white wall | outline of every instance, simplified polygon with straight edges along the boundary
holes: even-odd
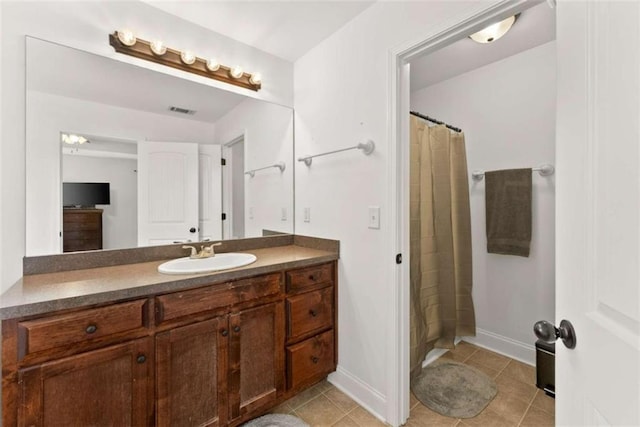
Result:
[[[59,181],[61,175],[60,166],[60,131],[137,141],[141,140],[178,142],[213,143],[216,127],[212,124],[112,106],[28,90],[27,98],[26,169],[27,192],[26,203],[26,252],[28,256],[59,253],[60,210],[61,199]]]
[[[331,377],[333,381],[383,418],[390,416],[398,398],[391,390],[391,373],[388,369],[389,360],[395,351],[390,345],[395,340],[389,335],[392,310],[395,262],[390,253],[392,244],[389,218],[391,198],[388,107],[389,69],[389,51],[398,45],[426,39],[426,35],[469,14],[469,9],[480,7],[476,2],[377,2],[309,52],[295,63],[295,155],[313,154],[352,146],[368,137],[376,142],[376,151],[368,157],[355,150],[315,159],[310,167],[297,163],[296,168],[295,194],[296,206],[296,233],[338,239],[341,243],[341,258],[339,264],[339,343],[338,372]],[[381,206],[381,230],[367,229],[367,206]],[[303,214],[305,207],[310,208],[311,221],[305,224]]]
[[[22,274],[22,258],[25,253],[25,91],[25,34],[91,52],[202,83],[241,93],[253,97],[291,105],[293,96],[292,88],[293,68],[291,63],[178,18],[139,1],[67,2],[60,1],[44,2],[17,2],[1,1],[0,5],[2,22],[0,26],[2,95],[1,106],[2,131],[0,146],[0,191],[2,210],[0,233],[1,274],[0,291],[9,288]],[[228,63],[242,63],[247,70],[261,71],[263,78],[263,89],[257,93],[148,62],[116,53],[108,43],[108,34],[119,28],[131,28],[143,38],[162,37],[169,45],[179,47],[188,46],[202,56],[216,56]]]
[[[278,168],[271,168],[256,172],[253,178],[244,174],[245,204],[245,236],[261,236],[263,229],[292,233],[294,229],[293,224],[293,115],[292,109],[279,105],[247,99],[215,123],[216,129],[216,143],[225,145],[244,133],[244,170],[247,171],[271,165],[281,161],[285,163],[285,169],[282,173]],[[286,220],[282,220],[282,209],[286,209]],[[252,218],[249,210],[253,212]]]
[[[110,249],[129,248],[137,246],[137,178],[136,174],[137,160],[133,159],[93,157],[65,154],[63,158],[62,178],[63,182],[108,182],[110,186],[110,205],[97,205],[96,207],[103,210],[102,222],[103,226],[103,249]]]
[[[555,313],[555,176],[543,177],[535,172],[533,176],[532,236],[530,257],[526,258],[486,253],[484,181],[476,182],[471,179],[471,170],[490,170],[533,167],[544,163],[555,164],[555,145],[556,55],[555,42],[551,42],[418,91],[411,94],[411,109],[462,128],[465,133],[470,187],[473,252],[473,294],[478,330],[477,338],[470,341],[496,349],[531,363],[535,362],[533,324],[540,319],[554,320]]]

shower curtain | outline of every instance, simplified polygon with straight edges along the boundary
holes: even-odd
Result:
[[[453,348],[455,336],[475,336],[475,318],[472,297],[472,266],[470,212],[467,167],[464,134],[451,132],[443,125],[430,127],[421,119],[411,115],[410,190],[410,355],[411,380],[421,372],[422,363],[428,351],[434,348]]]

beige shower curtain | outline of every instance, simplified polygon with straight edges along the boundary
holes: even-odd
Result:
[[[421,119],[411,115],[410,190],[410,311],[410,362],[412,379],[420,373],[422,363],[428,351],[434,348],[453,348],[455,336],[475,336],[475,318],[472,297],[472,266],[470,212],[467,167],[464,134],[449,131],[444,125],[430,127]]]

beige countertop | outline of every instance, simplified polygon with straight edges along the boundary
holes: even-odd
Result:
[[[80,307],[193,288],[210,284],[221,283],[228,281],[281,270],[306,266],[338,259],[339,253],[294,245],[289,245],[241,251],[254,254],[257,258],[256,262],[247,266],[219,272],[183,275],[168,275],[159,273],[156,268],[168,259],[140,263],[24,276],[4,293],[0,295],[0,320],[35,315],[60,310]]]

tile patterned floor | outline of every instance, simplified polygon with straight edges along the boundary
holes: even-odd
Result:
[[[405,425],[409,427],[437,426],[460,427],[474,426],[509,427],[549,427],[554,426],[555,401],[535,387],[535,369],[528,365],[462,341],[455,350],[447,352],[443,357],[467,364],[480,370],[495,380],[498,387],[498,393],[491,403],[478,416],[468,419],[458,419],[446,417],[432,411],[423,405],[411,394],[410,417]],[[286,413],[298,416],[312,426],[367,427],[386,426],[345,394],[326,381],[317,385],[286,401],[271,412]]]

